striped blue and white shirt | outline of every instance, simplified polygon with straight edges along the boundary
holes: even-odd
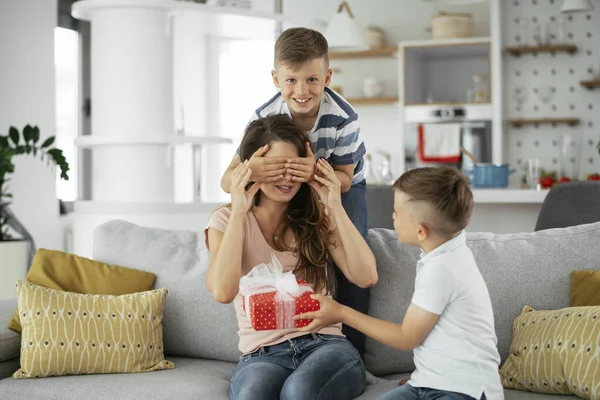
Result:
[[[366,152],[363,140],[361,139],[357,113],[343,97],[334,91],[326,87],[321,102],[315,126],[307,133],[312,143],[312,149],[316,159],[324,158],[332,165],[354,165],[354,175],[352,185],[361,182],[364,178],[364,156]],[[277,114],[291,114],[287,105],[279,91],[275,96],[256,110],[249,123],[258,119]]]

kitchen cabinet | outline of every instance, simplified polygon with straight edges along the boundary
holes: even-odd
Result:
[[[400,50],[402,61],[402,71],[401,75],[403,82],[402,98],[404,106],[431,104],[455,105],[475,102],[476,91],[481,89],[483,100],[477,103],[490,103],[491,93],[489,82],[491,74],[490,49],[491,42],[490,38],[470,38],[439,41],[426,41],[404,42],[400,43]],[[482,89],[474,88],[474,77],[480,76],[483,80]]]

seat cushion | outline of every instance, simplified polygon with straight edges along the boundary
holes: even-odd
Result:
[[[23,381],[8,378],[0,381],[0,391],[3,399],[12,399],[79,400],[104,400],[109,399],[132,400],[136,399],[145,400],[157,399],[198,400],[196,399],[229,400],[229,376],[235,365],[227,362],[184,358],[171,358],[176,365],[175,369],[148,373],[93,375],[85,375],[34,379]]]
[[[8,328],[8,322],[12,317],[14,312],[17,308],[17,298],[10,298],[0,299],[0,362],[13,359],[19,357],[19,353],[21,340],[21,336],[17,333],[9,329]]]
[[[398,384],[401,379],[407,378],[410,374],[406,373],[396,374],[388,376],[380,377],[375,378],[377,379],[367,379],[367,385],[364,391],[361,396],[358,397],[358,400],[372,400],[376,399],[382,395],[398,387]]]
[[[398,374],[393,374],[371,379],[372,383],[368,385],[362,395],[357,400],[375,400],[380,396],[398,387],[399,381],[410,376],[408,373],[400,373]],[[559,396],[533,393],[515,390],[504,390],[505,400],[579,400],[579,398],[575,396]]]

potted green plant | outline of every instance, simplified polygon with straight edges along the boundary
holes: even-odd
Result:
[[[59,167],[62,179],[68,180],[69,166],[61,150],[52,146],[56,140],[54,136],[49,137],[40,143],[40,129],[36,126],[26,125],[21,133],[17,128],[11,126],[7,135],[0,135],[0,259],[5,268],[19,268],[20,264],[26,266],[29,249],[28,242],[22,237],[15,237],[14,229],[11,229],[11,222],[15,222],[15,218],[9,208],[12,198],[10,191],[10,175],[14,173],[15,169],[13,158],[22,155],[40,156],[41,161],[46,161],[50,165]],[[14,286],[14,282],[9,282],[10,285]]]

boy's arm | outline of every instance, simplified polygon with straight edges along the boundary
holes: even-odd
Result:
[[[354,177],[355,166],[358,161],[363,158],[366,153],[366,148],[360,136],[360,128],[357,115],[354,115],[351,122],[348,123],[337,132],[335,147],[331,156],[331,164],[336,172],[336,174],[342,183],[341,189],[343,193],[349,191]]]
[[[401,324],[379,320],[341,305],[330,298],[320,295],[311,296],[320,301],[320,309],[314,312],[306,313],[294,318],[297,319],[313,319],[312,323],[301,330],[314,332],[325,326],[329,326],[341,322],[354,328],[364,333],[368,336],[389,346],[402,350],[410,350],[420,345],[431,331],[451,300],[455,286],[454,277],[444,264],[431,264],[423,267],[417,276],[412,300]]]
[[[344,305],[341,311],[341,322],[358,330],[375,340],[391,347],[401,350],[412,350],[420,345],[427,337],[439,319],[439,315],[427,311],[411,303],[407,310],[402,323],[398,324],[392,322],[380,320],[361,313]]]
[[[250,167],[252,171],[250,178],[251,182],[263,183],[274,182],[278,180],[283,179],[286,173],[285,162],[286,164],[286,158],[278,157],[263,157],[266,152],[268,151],[270,146],[267,144],[256,151],[250,159]],[[230,193],[231,177],[233,171],[241,162],[240,156],[236,153],[233,157],[229,165],[221,179],[221,187],[226,193]]]
[[[240,156],[236,153],[232,159],[229,165],[223,175],[220,182],[221,187],[226,193],[230,193],[231,179],[231,175],[233,171],[241,162]]]
[[[388,346],[401,350],[412,350],[421,344],[431,331],[439,319],[439,315],[427,311],[412,303],[408,308],[402,323],[398,324],[377,319],[340,304],[331,298],[318,294],[310,296],[320,301],[320,310],[306,313],[294,317],[294,319],[314,319],[309,325],[299,330],[316,332],[325,327],[341,322]]]
[[[354,174],[354,164],[349,164],[347,165],[332,165],[333,168],[337,177],[341,183],[341,192],[344,193],[349,191],[351,187]]]

